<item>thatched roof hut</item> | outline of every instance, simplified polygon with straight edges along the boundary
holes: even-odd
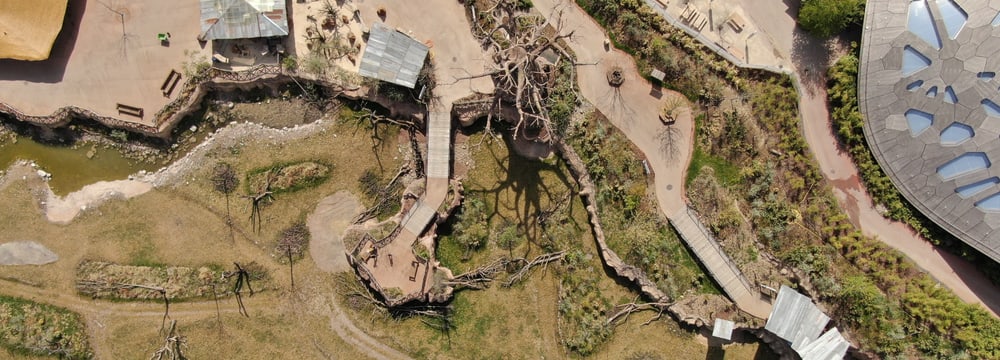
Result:
[[[34,0],[30,1],[0,1],[0,59],[35,60],[44,60],[48,58],[54,42],[62,27],[67,8],[67,0]]]

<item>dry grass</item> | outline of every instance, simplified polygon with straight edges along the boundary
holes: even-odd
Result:
[[[304,291],[300,301],[313,305],[290,304],[287,268],[270,259],[269,246],[283,228],[307,215],[321,197],[342,189],[357,191],[357,181],[365,167],[352,164],[369,164],[381,173],[379,163],[394,175],[402,159],[393,138],[373,150],[368,132],[355,130],[354,125],[331,124],[324,131],[297,141],[273,143],[268,139],[247,139],[241,146],[214,150],[211,159],[230,163],[239,173],[281,162],[315,160],[335,166],[330,179],[313,188],[278,195],[274,203],[262,208],[263,228],[260,234],[249,232],[248,210],[236,193],[232,198],[232,214],[237,230],[233,240],[225,223],[225,198],[213,190],[209,177],[215,162],[207,160],[175,187],[160,188],[126,202],[112,201],[85,213],[68,226],[46,223],[27,183],[16,180],[0,190],[6,204],[0,212],[0,228],[4,240],[35,240],[60,255],[60,261],[45,266],[23,267],[0,267],[0,295],[19,295],[80,312],[99,358],[133,359],[146,357],[163,342],[159,334],[163,306],[157,301],[131,304],[86,300],[73,292],[77,265],[88,259],[126,264],[200,267],[212,263],[229,270],[231,263],[256,261],[268,268],[278,288],[245,299],[251,318],[238,316],[234,298],[220,299],[224,326],[222,338],[218,333],[215,303],[210,299],[171,304],[171,317],[178,320],[181,333],[187,336],[190,358],[242,358],[247,359],[353,357],[362,356],[330,330],[328,301],[333,289],[328,287],[333,280],[307,260],[296,265],[296,286]],[[8,353],[0,352],[0,358],[11,358]]]
[[[359,177],[366,168],[374,167],[383,176],[393,176],[404,156],[399,150],[409,148],[392,134],[373,149],[368,130],[358,130],[352,125],[331,125],[325,132],[296,141],[272,143],[269,139],[249,139],[241,146],[214,150],[210,159],[230,163],[240,174],[277,163],[313,160],[334,166],[330,178],[318,186],[277,196],[275,202],[262,209],[263,229],[259,235],[249,231],[249,209],[237,193],[232,198],[232,214],[238,230],[233,240],[225,223],[225,198],[213,190],[209,178],[215,162],[206,161],[176,187],[159,189],[125,202],[113,201],[87,212],[67,227],[46,223],[27,185],[19,180],[0,190],[6,204],[0,212],[0,231],[6,240],[35,240],[62,256],[56,263],[33,267],[0,267],[0,294],[21,295],[77,311],[84,317],[90,340],[99,358],[144,359],[164,341],[159,333],[163,307],[158,301],[125,303],[85,299],[72,292],[77,267],[84,259],[130,264],[198,267],[212,263],[230,269],[232,261],[256,261],[269,269],[277,288],[245,299],[250,318],[238,315],[234,297],[221,299],[222,331],[216,319],[216,304],[211,300],[194,300],[171,305],[171,318],[178,320],[180,332],[188,338],[187,357],[200,358],[272,359],[277,358],[362,358],[367,349],[355,349],[330,330],[331,301],[344,301],[335,295],[335,276],[320,272],[310,260],[296,263],[296,293],[289,292],[287,268],[270,258],[270,247],[280,231],[309,213],[321,197],[343,189],[357,191]],[[388,345],[419,358],[564,358],[570,356],[560,341],[557,328],[558,275],[553,268],[532,274],[525,283],[510,289],[495,287],[484,291],[459,293],[453,303],[455,330],[447,336],[414,318],[396,320],[379,317],[371,320],[367,311],[347,311],[356,324]],[[618,358],[632,350],[651,350],[664,359],[704,359],[707,349],[693,334],[666,318],[646,327],[632,321],[618,328],[608,343],[597,349],[596,358]],[[554,173],[562,167],[539,172],[536,184],[522,173],[508,187],[496,192],[503,209],[497,220],[531,221],[534,210],[547,208],[551,201],[543,196],[529,208],[524,193],[538,186],[560,198],[568,185]],[[630,301],[634,294],[598,270],[595,275],[602,293],[614,303]],[[484,178],[507,179],[500,167],[523,171],[503,160],[507,151],[501,146],[493,164],[473,171]],[[461,268],[508,252],[491,244],[466,264],[448,264]],[[727,351],[726,358],[752,358],[755,343]],[[583,251],[595,253],[590,233],[584,227],[578,242]],[[537,254],[538,246],[522,240],[515,252]],[[582,222],[582,206],[574,196],[571,216]],[[0,349],[0,358],[31,359],[35,357],[11,354]],[[527,228],[541,242],[541,229]],[[591,257],[595,269],[601,269],[598,256]]]
[[[361,328],[387,344],[419,358],[438,359],[563,358],[579,356],[570,352],[560,339],[559,330],[558,290],[563,270],[557,271],[558,265],[552,264],[546,270],[539,269],[522,284],[506,289],[497,285],[482,291],[460,291],[451,303],[453,331],[446,334],[425,324],[420,318],[393,318],[373,313],[370,307],[344,301],[342,306]],[[527,235],[528,242],[523,237],[513,252],[515,256],[533,256],[540,253],[539,244],[545,241],[541,227],[534,223],[536,210],[548,208],[573,185],[564,183],[561,177],[569,175],[561,165],[526,162],[522,159],[511,159],[504,142],[486,140],[477,148],[482,135],[475,134],[467,140],[475,163],[465,183],[467,192],[481,192],[495,213],[490,221],[513,221],[520,224],[518,233]],[[653,313],[642,313],[616,329],[610,339],[598,348],[592,358],[620,358],[632,354],[649,355],[654,359],[705,359],[708,351],[704,340],[667,317],[646,326],[640,325]],[[636,293],[617,283],[603,271],[589,230],[584,227],[575,241],[581,250],[589,254],[588,267],[598,271],[586,276],[594,276],[601,294],[613,303],[624,303],[632,300]],[[494,258],[509,254],[494,242],[488,242],[483,249],[473,252],[467,261],[462,261],[464,249],[448,236],[443,236],[437,252],[443,263],[457,273],[469,270]],[[759,346],[753,343],[728,347],[722,359],[753,359]],[[573,219],[585,227],[586,216],[578,197],[574,196],[569,204]]]

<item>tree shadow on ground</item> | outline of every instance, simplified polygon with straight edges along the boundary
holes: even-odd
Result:
[[[567,176],[568,170],[560,163],[553,163],[525,158],[515,152],[509,135],[505,135],[503,139],[506,148],[491,146],[482,147],[479,151],[487,151],[496,168],[491,177],[497,179],[496,183],[480,184],[482,190],[473,190],[492,197],[491,202],[495,204],[488,217],[489,221],[494,224],[506,222],[517,226],[519,234],[527,240],[528,246],[525,254],[530,253],[532,245],[540,247],[544,236],[544,230],[539,221],[539,215],[550,207],[562,200],[566,193],[575,189]],[[501,141],[497,139],[487,139],[484,141]]]
[[[807,33],[796,25],[793,40],[793,47],[791,50],[791,61],[803,87],[803,90],[811,94],[818,89],[826,88],[826,72],[831,60],[831,53],[829,49],[829,41],[817,38]]]

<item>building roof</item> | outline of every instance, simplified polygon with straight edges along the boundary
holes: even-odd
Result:
[[[843,359],[850,345],[844,338],[835,326],[826,332],[819,338],[801,347],[798,352],[802,359],[807,360],[839,360]]]
[[[806,343],[819,337],[829,321],[829,317],[813,304],[811,299],[786,286],[782,285],[766,324],[765,329],[790,342],[793,349],[797,350]]]
[[[390,28],[381,23],[375,23],[370,32],[365,52],[362,57],[359,72],[362,76],[374,78],[410,88],[414,88],[419,73],[422,68],[429,49],[428,46],[399,31]]]
[[[254,38],[264,37],[287,36],[289,32],[286,11],[286,0],[201,0],[201,34],[200,38],[204,40]]]
[[[44,60],[48,58],[52,47],[62,27],[67,8],[67,0],[40,0],[26,1],[13,0],[9,1],[0,1],[0,59],[35,60]]]
[[[764,329],[791,343],[792,348],[804,359],[812,360],[833,359],[842,359],[850,345],[835,328],[822,333],[830,319],[809,298],[782,284]]]
[[[926,216],[947,231],[995,261],[1000,261],[1000,166],[993,168],[993,163],[1000,163],[1000,78],[995,78],[1000,69],[1000,3],[981,0],[955,1],[927,1],[868,0],[859,62],[858,85],[859,109],[864,116],[865,136],[874,156],[904,197]]]
[[[716,318],[714,322],[713,331],[712,335],[717,338],[726,340],[730,342],[735,323],[732,321],[719,318]]]

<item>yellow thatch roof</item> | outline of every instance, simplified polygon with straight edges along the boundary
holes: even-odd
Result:
[[[43,60],[48,58],[53,44],[62,27],[68,0],[5,0],[0,2],[0,59],[7,58],[22,60]]]

